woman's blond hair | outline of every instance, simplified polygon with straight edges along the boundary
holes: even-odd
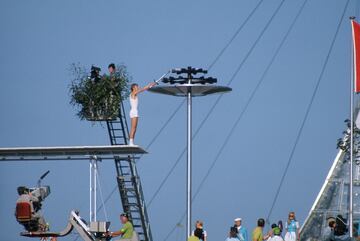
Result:
[[[290,216],[291,216],[295,217],[293,219],[295,222],[296,220],[295,212],[294,211],[290,211],[292,212],[289,212],[288,219],[288,224],[290,224],[291,220],[290,221]]]

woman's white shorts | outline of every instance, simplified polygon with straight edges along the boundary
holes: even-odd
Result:
[[[130,110],[130,118],[132,118],[139,117],[138,112],[137,110]]]

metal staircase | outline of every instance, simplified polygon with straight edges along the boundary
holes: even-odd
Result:
[[[141,241],[152,241],[152,238],[149,220],[147,212],[142,188],[140,178],[138,174],[135,161],[138,158],[133,155],[126,158],[117,156],[114,156],[115,163],[117,174],[117,182],[124,212],[128,214],[133,224],[135,230],[138,234]],[[129,133],[123,102],[120,103],[119,116],[116,120],[110,120],[106,121],[111,144],[112,145],[127,145],[128,143]]]

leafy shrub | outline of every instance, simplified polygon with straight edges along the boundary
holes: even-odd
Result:
[[[77,115],[81,120],[100,121],[116,119],[119,115],[119,109],[121,102],[129,97],[129,83],[131,78],[128,73],[125,65],[117,65],[115,74],[108,75],[100,75],[98,79],[90,79],[90,72],[78,64],[72,64],[70,69],[73,79],[69,88],[71,98],[70,103],[72,105],[78,110]]]

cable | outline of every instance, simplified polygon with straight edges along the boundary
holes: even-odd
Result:
[[[280,4],[278,6],[275,11],[270,18],[267,23],[262,30],[260,34],[254,42],[253,44],[237,68],[228,82],[227,85],[228,86],[231,84],[249,57],[264,34],[279,11],[283,4],[285,0],[281,0]],[[165,183],[177,165],[180,161],[182,157],[185,153],[186,152],[186,148],[184,148],[180,155],[174,164],[157,189],[154,194],[151,198],[149,203],[151,204],[151,203],[155,198],[158,194]],[[223,96],[223,94],[220,94],[200,124],[192,138],[194,140],[197,135],[214,110],[218,103],[219,103]]]
[[[117,189],[117,186],[116,188],[112,190],[104,201],[104,203],[99,206],[97,210],[98,213],[101,209],[103,205],[107,203],[107,200],[108,202]]]
[[[242,118],[247,109],[254,97],[274,62],[287,39],[296,23],[302,12],[308,0],[304,0],[304,1],[284,36],[276,50],[273,56],[262,75],[256,86],[252,92],[243,109],[231,128],[229,133],[225,139],[214,160],[203,178],[200,183],[192,199],[194,201],[198,195],[216,163],[224,149],[228,141],[234,132],[235,129]],[[165,238],[164,241],[168,239],[174,231],[172,231],[176,229],[174,227],[168,234]],[[187,213],[185,211],[178,222],[181,223]]]
[[[260,0],[250,13],[245,20],[239,27],[235,32],[233,35],[215,58],[209,65],[207,68],[208,71],[212,69],[213,67],[224,53],[226,50],[236,38],[241,31],[254,14],[260,6],[264,0]],[[161,133],[176,114],[180,109],[185,102],[185,98],[183,100],[174,112],[164,124],[160,129],[158,132],[146,147],[147,150],[156,140]]]
[[[106,221],[108,221],[108,217],[105,205],[105,203],[107,200],[104,202],[103,196],[102,189],[100,181],[99,167],[97,164],[97,170],[96,174],[97,178],[97,183],[99,187],[100,196],[102,203],[97,209],[97,213],[98,212],[103,208],[104,214]],[[73,233],[73,236],[75,236],[73,240],[73,241],[77,241],[80,236],[78,233]]]
[[[239,27],[233,35],[215,58],[209,65],[207,68],[208,71],[212,69],[213,67],[231,44],[236,38],[241,31],[257,10],[260,6],[264,0],[260,0],[250,13],[245,20]],[[168,124],[180,109],[185,102],[185,98],[177,108],[174,112],[164,124],[157,133],[147,146],[146,149],[148,149],[156,140],[157,139]]]
[[[230,39],[215,58],[209,65],[207,68],[208,71],[212,69],[214,65],[215,65],[226,50],[236,38],[241,31],[254,14],[263,2],[265,0],[260,0],[250,13],[245,20],[239,27]],[[146,147],[146,149],[150,148],[150,147],[156,140],[157,139],[168,124],[180,109],[185,102],[185,99],[184,99],[169,118],[160,129],[154,137]]]
[[[266,68],[257,84],[253,90],[245,105],[243,109],[231,128],[229,133],[226,137],[217,154],[216,157],[212,163],[206,174],[200,183],[198,188],[194,196],[194,198],[197,196],[201,189],[207,178],[211,172],[212,169],[215,165],[232,135],[238,124],[244,115],[248,108],[254,97],[264,80],[267,75],[267,74],[274,62],[280,51],[287,39],[297,21],[303,10],[308,0],[304,0],[304,1],[293,21],[290,25],[282,40],[276,50],[272,58]]]
[[[257,10],[263,2],[265,0],[260,0],[250,13],[245,20],[239,27],[230,39],[215,58],[209,65],[207,68],[208,71],[212,69],[213,67],[231,44],[236,38],[241,31]],[[180,109],[185,102],[185,99],[184,99],[169,118],[160,129],[156,135],[154,137],[147,146],[146,149],[148,149],[156,140],[157,139],[168,124]]]
[[[149,149],[156,140],[160,135],[165,128],[166,128],[169,123],[181,108],[185,102],[185,100],[184,98],[175,110],[170,116],[168,119],[164,124],[159,130],[153,138],[146,147],[145,149]]]
[[[245,20],[236,31],[230,39],[226,44],[221,50],[214,60],[210,64],[207,69],[210,70],[217,62],[234,40],[254,14],[264,0],[260,0],[255,7],[250,13]],[[150,148],[160,135],[169,123],[178,112],[181,108],[185,102],[185,98],[180,104],[170,116],[168,120],[162,126],[154,137],[146,147],[146,149]],[[170,170],[168,175],[170,176],[173,170],[174,170],[182,156],[183,156],[186,150],[185,148],[181,154],[180,153],[179,159],[175,163]],[[105,201],[105,203],[110,199],[115,192],[117,188],[117,186],[115,186],[111,192],[107,197]],[[160,189],[164,185],[160,183],[160,188],[157,189]],[[165,178],[162,182],[166,182],[166,181],[168,177],[167,176],[165,181]],[[150,205],[151,203],[154,198],[151,198],[150,203],[149,201]],[[209,115],[205,118],[205,122],[209,116]]]
[[[155,142],[157,138],[170,122],[180,109],[184,103],[185,101],[185,99],[182,100],[182,101],[175,110],[170,116],[168,119],[160,129],[154,137],[149,143],[146,147],[145,149],[149,149],[151,145]],[[117,189],[118,187],[116,184],[115,186],[111,192],[108,195],[105,201],[105,203],[110,199]],[[140,159],[136,162],[138,163],[141,159]],[[141,154],[140,158],[142,156]],[[101,208],[101,207],[102,206],[98,207]]]
[[[267,218],[268,223],[272,213],[272,212],[277,201],[284,181],[288,170],[293,158],[296,149],[302,133],[304,127],[307,120],[313,103],[321,82],[331,54],[339,31],[347,9],[349,2],[349,0],[347,0],[336,30],[335,34],[333,38],[323,66],[317,81],[313,92],[310,101],[308,105],[303,119],[298,132],[293,146],[289,157],[283,174],[282,176],[274,198],[270,209]]]
[[[96,171],[98,185],[99,187],[100,196],[102,203],[102,205],[106,221],[108,221],[108,217],[104,201],[103,196],[102,189],[100,181],[99,167],[97,167],[98,169],[97,173]]]
[[[231,44],[235,39],[240,32],[250,19],[257,10],[261,4],[262,4],[263,0],[260,0],[255,7],[247,17],[245,20],[239,27],[227,43],[222,49],[216,57],[211,63],[208,67],[208,70],[212,69],[212,68],[219,59],[224,53],[226,50]]]
[[[105,207],[105,202],[106,204],[108,200],[112,197],[113,193],[115,193],[116,189],[116,188],[111,191],[111,192],[103,202],[102,200],[102,204],[97,208],[97,212],[99,212],[104,205]],[[80,236],[79,234],[75,233],[72,235],[76,235],[76,236],[73,241],[77,241]],[[107,214],[105,214],[106,220],[107,218]],[[101,199],[103,199],[102,196]]]
[[[244,22],[240,25],[233,35],[221,50],[217,56],[215,58],[209,65],[207,68],[208,71],[212,69],[213,67],[231,44],[236,38],[241,31],[251,18],[258,9],[263,2],[265,0],[260,0],[246,18]],[[185,102],[185,98],[170,117],[164,124],[160,129],[153,139],[150,142],[147,146],[146,149],[148,149],[156,140],[157,139],[168,124],[180,109]]]

